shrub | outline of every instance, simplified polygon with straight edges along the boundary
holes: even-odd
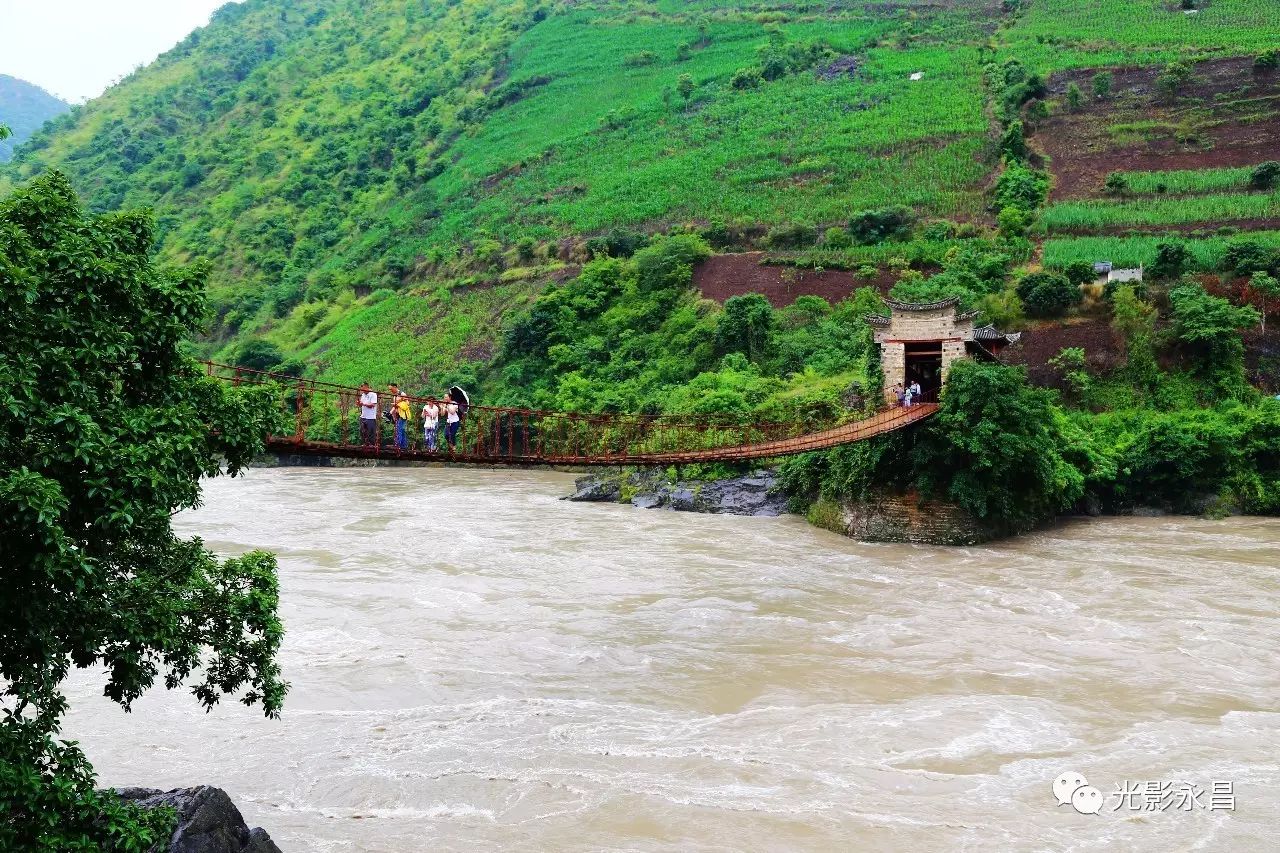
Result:
[[[825,230],[823,238],[823,245],[832,248],[846,248],[852,246],[852,240],[847,230],[840,227],[830,227]]]
[[[1047,197],[1049,180],[1047,174],[1020,163],[1014,163],[1008,165],[998,178],[995,186],[994,197],[996,210],[1011,205],[1019,206],[1029,211],[1040,207]]]
[[[658,57],[653,51],[645,50],[634,54],[627,55],[623,61],[624,65],[630,67],[641,67],[651,65],[657,62]]]
[[[930,222],[922,229],[921,234],[922,239],[937,242],[941,242],[955,238],[958,229],[957,224],[948,220],[935,220]]]
[[[765,245],[773,249],[807,247],[815,244],[815,231],[812,226],[797,224],[791,225],[780,225],[770,228],[764,239]]]
[[[1098,276],[1091,262],[1083,260],[1078,260],[1068,263],[1060,272],[1074,285],[1079,286],[1093,282]]]
[[[1071,283],[1064,275],[1052,272],[1038,272],[1025,275],[1017,285],[1017,294],[1022,301],[1027,312],[1033,316],[1044,317],[1059,317],[1072,305],[1081,301],[1081,294],[1079,288]]]
[[[718,354],[741,353],[754,363],[760,363],[771,351],[771,339],[776,323],[772,306],[764,296],[754,293],[731,297],[724,303],[724,308],[717,321],[715,331],[715,347]]]
[[[761,85],[762,79],[760,72],[754,68],[741,68],[734,72],[730,79],[730,84],[733,89],[739,90],[754,89]]]
[[[686,42],[682,42],[677,45],[675,56],[676,61],[679,62],[687,61],[691,56],[692,52],[692,48],[690,44]]]
[[[1179,277],[1188,270],[1194,258],[1188,247],[1182,242],[1165,241],[1156,244],[1155,257],[1149,269],[1150,274],[1156,279],[1174,279]]]
[[[283,360],[283,355],[278,346],[268,341],[261,339],[253,339],[246,341],[237,348],[232,357],[236,365],[262,371],[272,371],[278,367]]]
[[[1175,61],[1169,63],[1156,78],[1155,82],[1156,90],[1163,98],[1170,99],[1176,97],[1182,85],[1188,81],[1192,74],[1191,68],[1182,62]]]
[[[1222,268],[1241,277],[1247,277],[1258,271],[1268,272],[1274,275],[1280,275],[1280,249],[1270,249],[1253,240],[1243,239],[1229,243],[1223,255]]]
[[[1253,69],[1258,72],[1262,73],[1266,73],[1274,71],[1280,67],[1280,48],[1271,48],[1260,53],[1253,59]]]
[[[908,236],[916,217],[912,210],[904,206],[893,206],[879,209],[860,211],[852,216],[849,222],[849,232],[853,240],[863,245],[876,243],[891,239]]]
[[[1113,195],[1125,195],[1131,190],[1127,179],[1123,173],[1119,172],[1110,172],[1105,180],[1103,188],[1106,193]]]
[[[1019,237],[1025,234],[1030,224],[1032,216],[1028,211],[1018,206],[1010,205],[1001,209],[997,217],[997,224],[1000,235],[1006,237]]]
[[[1107,97],[1111,92],[1114,78],[1111,72],[1103,71],[1093,75],[1091,82],[1091,87],[1094,97],[1099,99]]]
[[[694,82],[691,76],[686,73],[679,76],[677,83],[677,91],[684,101],[688,102],[694,90]]]
[[[1249,186],[1254,189],[1261,190],[1269,190],[1280,186],[1280,162],[1274,161],[1267,161],[1255,167],[1250,173]]]
[[[476,260],[488,267],[502,269],[502,245],[498,241],[487,238],[483,238],[476,241],[473,248],[473,253]]]
[[[1015,160],[1024,160],[1028,153],[1023,124],[1021,120],[1014,120],[1008,125],[1001,138],[1000,147],[1003,154]]]
[[[1076,112],[1081,108],[1083,101],[1083,95],[1079,86],[1074,81],[1067,86],[1066,95],[1068,110],[1072,112]]]

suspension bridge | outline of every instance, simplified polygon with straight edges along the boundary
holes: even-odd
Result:
[[[377,437],[369,444],[361,440],[359,388],[205,361],[207,375],[232,384],[269,387],[278,404],[277,426],[266,442],[268,451],[305,456],[414,461],[438,461],[490,465],[640,466],[743,461],[780,457],[845,445],[907,427],[936,413],[938,405],[930,396],[915,405],[888,407],[856,421],[826,425],[806,422],[776,423],[743,420],[738,416],[641,415],[570,413],[475,405],[467,406],[454,449],[441,438],[435,452],[422,448],[420,440],[411,442],[408,451],[397,448],[391,426],[381,414],[392,402],[387,392],[380,392]],[[409,423],[420,426],[417,414],[429,398],[408,395],[414,416]]]

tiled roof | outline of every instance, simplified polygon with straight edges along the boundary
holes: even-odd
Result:
[[[1005,340],[1011,343],[1015,342],[1020,339],[1022,333],[1005,333],[1001,332],[991,325],[974,328],[974,340]]]
[[[863,318],[868,324],[876,326],[888,326],[891,322],[891,318],[886,316],[873,314],[866,314]]]
[[[905,303],[890,299],[885,299],[886,304],[892,309],[906,311],[922,311],[935,310],[952,306],[958,304],[960,297],[953,297],[951,298],[929,303]]]

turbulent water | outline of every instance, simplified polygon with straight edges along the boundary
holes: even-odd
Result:
[[[105,784],[173,787],[207,782],[228,789],[252,825],[265,826],[285,851],[910,850],[1255,850],[1272,844],[1280,827],[1280,659],[1280,523],[1274,520],[1118,519],[1074,523],[1006,544],[960,549],[862,544],[814,529],[800,520],[706,516],[562,502],[572,477],[550,473],[404,469],[278,469],[207,483],[205,507],[179,517],[178,527],[223,554],[264,547],[279,553],[286,640],[281,662],[293,688],[280,721],[230,702],[206,716],[184,692],[153,691],[128,716],[100,697],[101,676],[77,675],[66,734],[81,740]],[[1211,794],[1146,812],[1112,794],[1120,785],[1231,782],[1235,809],[1211,808]],[[1099,815],[1056,804],[1050,784],[1063,770],[1079,772],[1108,799]]]

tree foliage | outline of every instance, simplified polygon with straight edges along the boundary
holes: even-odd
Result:
[[[199,503],[201,477],[240,472],[258,450],[271,425],[268,402],[210,380],[182,351],[183,342],[204,320],[203,266],[160,271],[148,259],[155,232],[145,213],[85,216],[65,177],[52,172],[0,202],[0,321],[9,332],[0,341],[0,515],[6,526],[0,549],[6,593],[0,600],[0,674],[4,682],[4,718],[0,726],[0,803],[8,817],[0,822],[0,849],[142,849],[156,836],[157,824],[94,790],[92,771],[76,748],[55,739],[66,703],[59,686],[72,667],[104,667],[106,695],[126,708],[160,677],[169,689],[185,684],[206,708],[232,693],[276,716],[286,691],[275,658],[283,633],[276,615],[276,567],[272,556],[258,552],[220,562],[196,540],[178,539],[171,529],[171,515]]]
[[[922,432],[913,458],[918,484],[928,492],[952,499],[981,519],[996,518],[1018,525],[1030,524],[1062,511],[1083,495],[1083,475],[1064,457],[1072,443],[1054,406],[1052,392],[1028,386],[1024,370],[965,359],[951,366],[937,417]]]
[[[1017,284],[1017,293],[1029,314],[1042,317],[1054,317],[1062,315],[1070,306],[1081,301],[1081,294],[1078,286],[1074,285],[1066,276],[1059,273],[1045,271],[1027,274]]]

